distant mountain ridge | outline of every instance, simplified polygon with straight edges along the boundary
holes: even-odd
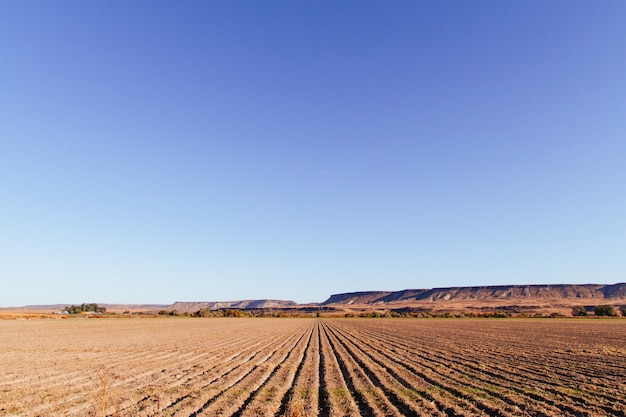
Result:
[[[98,303],[99,306],[104,307],[108,310],[130,309],[139,310],[158,309],[167,307],[170,305],[158,304],[116,304]],[[72,305],[70,302],[66,304],[59,304],[37,305],[28,305],[21,307],[16,308],[24,308],[49,309],[53,310],[57,309],[60,310],[68,306]],[[82,303],[78,303],[79,306]]]
[[[320,305],[377,305],[395,302],[423,301],[432,302],[459,301],[463,300],[474,301],[529,299],[583,299],[616,300],[626,299],[626,282],[610,285],[594,284],[520,285],[478,286],[437,288],[427,289],[410,289],[398,291],[367,291],[336,294],[332,295]]]
[[[217,310],[224,309],[278,309],[288,307],[295,307],[300,304],[290,300],[282,300],[262,299],[260,300],[248,300],[228,301],[206,302],[176,302],[170,306],[167,307],[167,310],[176,310],[180,312],[194,312],[203,309]]]
[[[155,314],[161,310],[183,313],[194,313],[201,309],[218,310],[228,309],[241,310],[265,310],[295,312],[346,311],[347,312],[377,310],[382,311],[407,308],[429,311],[480,311],[484,309],[507,309],[520,312],[555,311],[566,315],[574,305],[581,305],[590,308],[602,304],[611,304],[626,310],[626,282],[615,284],[556,284],[476,286],[448,287],[421,289],[409,289],[398,291],[365,291],[334,294],[322,303],[299,304],[290,300],[264,299],[228,301],[192,302],[178,301],[170,305],[156,304],[98,304],[111,312],[146,312]],[[31,305],[23,307],[1,307],[0,311],[33,312],[60,312],[67,304],[51,304],[49,305]]]

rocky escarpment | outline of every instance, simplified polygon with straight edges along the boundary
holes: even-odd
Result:
[[[404,301],[427,301],[470,300],[479,301],[529,299],[586,299],[609,300],[621,300],[626,299],[626,282],[611,285],[597,284],[588,284],[578,285],[574,284],[552,285],[511,285],[489,286],[453,287],[424,289],[411,289],[399,291],[370,291],[336,294],[325,301],[321,305],[339,304],[344,305],[358,304],[363,305],[381,304]]]
[[[225,309],[277,309],[298,306],[296,302],[288,300],[277,300],[264,299],[260,300],[248,300],[228,301],[206,302],[176,302],[167,308],[167,310],[176,310],[180,312],[193,312],[202,309],[218,310]]]

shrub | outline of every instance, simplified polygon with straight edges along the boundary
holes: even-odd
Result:
[[[212,311],[208,308],[202,308],[193,313],[193,316],[196,317],[213,317]]]
[[[79,314],[82,312],[106,313],[106,307],[101,307],[97,304],[93,303],[84,303],[79,306],[77,305],[67,306],[63,309],[70,314]]]
[[[616,316],[617,314],[615,311],[614,307],[610,305],[599,305],[594,308],[594,314],[597,316]]]
[[[587,312],[585,307],[581,306],[574,306],[572,309],[572,315],[575,316],[587,316]]]

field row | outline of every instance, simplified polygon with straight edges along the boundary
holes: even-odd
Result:
[[[626,322],[619,320],[560,320],[540,321],[536,320],[292,319],[95,319],[52,321],[0,321],[0,416],[330,416],[626,416]]]

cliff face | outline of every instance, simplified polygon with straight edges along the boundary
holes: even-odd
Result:
[[[608,285],[603,288],[602,291],[607,299],[616,299],[614,298],[622,299],[626,299],[626,283],[620,283],[612,285]]]
[[[231,301],[209,302],[176,302],[170,306],[167,307],[168,310],[176,310],[180,312],[194,312],[198,310],[207,308],[212,310],[227,309],[249,309],[280,308],[296,306],[299,305],[293,301],[287,300],[270,300],[265,299],[261,300],[247,300]]]
[[[355,304],[374,304],[378,301],[391,294],[393,292],[373,291],[366,291],[362,292],[356,292],[337,294],[333,295],[327,300],[322,303],[322,305],[333,304],[344,304],[348,305]]]
[[[553,300],[564,299],[586,299],[609,300],[621,300],[626,299],[626,282],[612,285],[593,284],[577,285],[566,284],[562,285],[518,285],[463,287],[457,287],[422,289],[412,289],[392,292],[376,291],[357,292],[332,295],[329,299],[322,303],[322,305],[337,304],[345,305],[358,304],[380,304],[403,301],[421,301],[442,302],[456,300],[472,300],[476,301],[530,299],[549,299]]]

